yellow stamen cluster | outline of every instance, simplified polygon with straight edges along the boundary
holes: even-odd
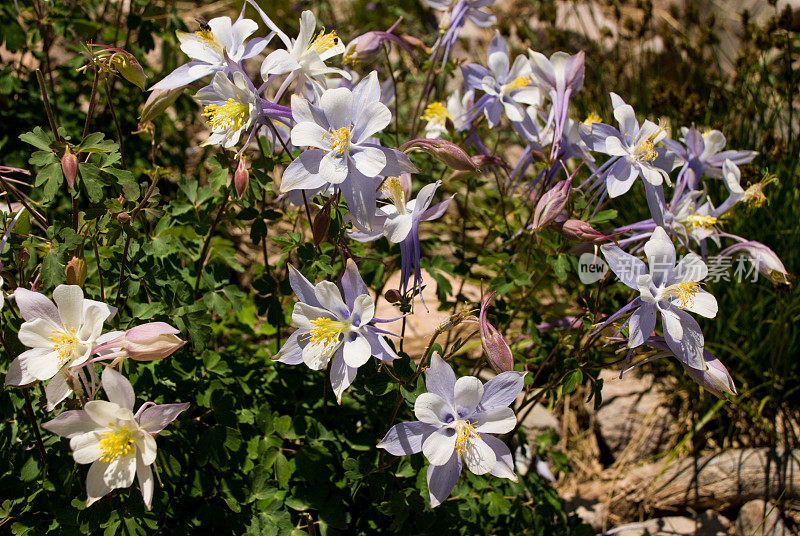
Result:
[[[655,160],[658,155],[651,137],[649,137],[636,144],[634,151],[634,159],[638,162],[651,162]]]
[[[686,224],[693,228],[697,228],[708,229],[712,228],[717,223],[718,219],[715,217],[707,215],[700,215],[695,213],[690,215],[686,218]]]
[[[52,344],[54,349],[58,355],[59,360],[61,365],[68,361],[73,355],[79,341],[73,328],[65,328],[62,330],[55,330],[51,332],[49,339]]]
[[[742,201],[752,207],[757,208],[762,206],[764,203],[768,203],[768,199],[764,192],[764,186],[765,186],[773,182],[777,182],[778,180],[777,176],[768,172],[767,172],[762,179],[762,180],[752,185],[746,189]]]
[[[195,31],[195,35],[200,42],[206,47],[216,51],[221,54],[224,49],[223,45],[219,41],[210,30],[201,30],[196,32]]]
[[[98,459],[102,462],[109,462],[134,452],[135,446],[132,431],[126,426],[118,426],[113,423],[109,423],[110,431],[100,435],[99,448],[102,456]]]
[[[394,176],[392,177],[388,177],[381,182],[380,191],[390,199],[397,209],[400,214],[406,214],[406,206],[405,193],[398,177]]]
[[[327,318],[320,317],[311,321],[312,329],[300,337],[303,340],[309,340],[309,347],[321,347],[321,350],[316,354],[315,360],[321,364],[326,363],[332,356],[333,351],[339,342],[340,336],[347,328],[347,323]]]
[[[455,445],[455,449],[462,454],[471,448],[472,440],[478,436],[478,435],[473,426],[469,421],[461,420],[456,423],[455,428],[457,435]]]
[[[336,130],[335,131],[330,127],[326,135],[330,137],[330,148],[335,156],[340,157],[344,155],[348,150],[352,135],[351,132],[350,127],[342,127]]]
[[[533,83],[531,77],[528,76],[524,77],[519,77],[508,83],[504,85],[502,89],[504,93],[509,93],[515,90],[521,89],[530,85]]]
[[[325,34],[324,28],[314,39],[310,44],[307,50],[317,52],[317,54],[321,54],[337,45],[338,34],[334,31]]]
[[[701,288],[700,283],[694,282],[685,282],[672,285],[664,289],[664,296],[677,298],[676,306],[683,308],[691,306],[694,302],[694,297]]]
[[[212,104],[205,107],[202,116],[205,117],[213,129],[226,130],[236,130],[244,126],[248,120],[249,107],[247,103],[243,102],[241,96],[238,94],[236,99],[232,98],[227,99],[224,104],[220,105]]]
[[[591,126],[593,123],[598,122],[602,122],[602,118],[596,113],[591,111],[583,122],[584,125]]]
[[[433,102],[427,106],[421,118],[421,119],[432,122],[437,125],[444,126],[448,118],[449,119],[453,119],[451,114],[447,110],[445,106],[440,102]]]

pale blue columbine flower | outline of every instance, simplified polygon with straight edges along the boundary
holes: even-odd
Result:
[[[255,38],[245,44],[245,40],[258,29],[258,24],[252,20],[240,17],[233,24],[229,16],[212,18],[203,29],[191,33],[177,32],[181,50],[190,57],[191,61],[179,67],[151,88],[151,90],[165,90],[179,88],[219,71],[231,72],[232,65],[257,55],[265,48],[271,38]]]
[[[292,96],[292,114],[296,123],[291,133],[292,145],[310,147],[301,154],[284,170],[281,183],[281,191],[317,189],[328,184],[336,185],[341,191],[353,216],[366,229],[372,229],[376,205],[376,191],[381,181],[377,177],[398,175],[405,172],[415,172],[416,169],[406,155],[399,151],[382,147],[370,138],[391,122],[391,111],[380,101],[381,91],[376,72],[373,71],[351,90],[347,88],[337,88],[324,91],[317,106],[297,96]]]
[[[667,136],[665,130],[647,119],[640,127],[632,107],[624,102],[620,97],[612,93],[612,103],[614,107],[614,116],[618,122],[619,129],[597,122],[591,124],[591,134],[583,137],[594,151],[604,153],[616,158],[614,163],[607,168],[604,175],[608,195],[613,198],[622,195],[628,191],[639,176],[652,186],[660,186],[664,180],[669,180],[668,174],[675,166],[675,157],[664,148],[655,146]]]
[[[460,475],[463,461],[475,475],[491,474],[498,477],[517,481],[511,452],[504,442],[489,434],[504,434],[513,430],[517,422],[516,416],[510,407],[522,390],[524,373],[512,371],[500,373],[484,385],[477,377],[467,376],[456,379],[453,369],[435,352],[431,359],[431,365],[426,371],[426,385],[428,392],[417,396],[414,409],[418,421],[400,423],[392,427],[377,446],[396,456],[409,455],[422,452],[429,462],[427,477],[431,507],[436,507],[449,496]]]
[[[353,261],[349,259],[341,281],[342,293],[334,283],[325,280],[313,286],[294,266],[289,266],[291,287],[300,301],[295,304],[292,316],[293,325],[297,328],[273,359],[291,365],[304,363],[313,370],[323,370],[330,364],[330,380],[337,402],[341,403],[342,394],[354,381],[358,368],[367,362],[372,355],[386,363],[398,357],[383,336],[384,331],[369,324],[374,321],[374,302]]]
[[[416,199],[407,200],[406,193],[399,177],[387,177],[381,185],[381,194],[392,203],[379,207],[376,217],[376,224],[372,232],[355,232],[350,234],[351,238],[363,242],[374,240],[384,235],[390,242],[399,243],[401,248],[401,293],[405,294],[408,288],[408,281],[413,276],[412,290],[414,294],[422,293],[422,276],[420,264],[421,253],[420,249],[419,228],[420,222],[438,219],[444,214],[455,195],[431,207],[432,200],[441,182],[432,183],[421,188]]]
[[[609,266],[623,284],[639,292],[639,297],[606,320],[604,327],[626,312],[634,310],[627,322],[629,331],[628,342],[629,348],[639,347],[650,336],[655,328],[658,313],[661,314],[664,337],[670,350],[693,367],[702,370],[704,339],[700,326],[687,311],[709,318],[716,317],[718,306],[714,296],[702,289],[700,283],[708,274],[707,266],[697,254],[689,253],[676,265],[676,252],[673,244],[662,227],[657,227],[644,247],[648,262],[648,267],[639,259],[625,252],[616,245],[607,244],[600,247]]]
[[[585,64],[583,51],[573,55],[562,52],[556,52],[549,59],[539,52],[529,51],[530,62],[534,78],[538,86],[550,96],[551,106],[545,127],[547,131],[552,125],[554,142],[551,148],[551,160],[557,155],[568,120],[568,111],[570,98],[583,86]]]
[[[440,26],[440,35],[433,47],[431,59],[435,56],[440,47],[444,47],[442,66],[447,62],[451,48],[455,43],[462,27],[469,21],[478,27],[483,28],[490,26],[496,22],[495,16],[481,9],[492,5],[495,0],[440,0],[425,0],[426,4],[437,10],[448,12],[443,16]]]
[[[738,151],[732,150],[722,151],[726,144],[726,139],[723,133],[718,130],[709,130],[701,134],[695,127],[681,127],[683,136],[681,140],[685,146],[678,142],[667,138],[662,140],[663,145],[678,156],[694,173],[693,182],[688,185],[690,189],[696,189],[701,176],[705,175],[714,178],[723,178],[723,166],[726,160],[730,160],[733,164],[738,165],[749,163],[756,155],[756,151]]]
[[[485,93],[474,105],[475,112],[483,110],[491,128],[500,123],[503,110],[511,122],[521,122],[525,116],[525,105],[532,105],[540,102],[540,91],[533,81],[530,61],[523,55],[519,55],[511,65],[506,44],[500,33],[496,33],[489,45],[487,53],[487,68],[477,64],[468,64],[461,67],[465,91],[479,90]]]
[[[327,66],[325,61],[344,52],[345,46],[339,39],[336,32],[328,32],[322,31],[315,35],[316,27],[316,18],[311,11],[306,10],[301,13],[299,36],[294,41],[281,31],[275,32],[287,48],[273,51],[264,60],[261,66],[261,76],[267,81],[271,75],[289,75],[283,85],[283,90],[294,79],[299,77],[297,88],[301,90],[306,80],[313,82],[319,87],[325,87],[325,76],[334,73],[349,78],[349,74],[341,69]],[[275,95],[277,100],[281,95]],[[284,91],[279,90],[279,94]]]

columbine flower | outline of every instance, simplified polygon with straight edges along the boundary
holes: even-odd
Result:
[[[606,321],[605,326],[622,312],[634,310],[627,322],[629,327],[628,348],[635,348],[644,343],[654,330],[658,313],[661,313],[664,337],[672,352],[694,368],[702,369],[704,340],[700,327],[688,311],[710,318],[716,317],[718,307],[715,297],[701,288],[700,283],[707,276],[708,270],[706,265],[698,255],[689,252],[676,266],[676,252],[673,244],[662,227],[657,227],[644,248],[648,260],[649,270],[641,260],[621,250],[618,246],[609,244],[600,247],[609,266],[623,284],[640,292],[640,296]]]
[[[760,273],[766,277],[774,284],[790,284],[789,276],[788,272],[780,259],[774,251],[767,246],[757,241],[749,241],[734,235],[728,235],[733,238],[736,238],[739,242],[722,250],[718,255],[718,259],[739,254],[742,254],[750,258],[755,268]]]
[[[685,147],[679,143],[667,138],[662,140],[663,145],[677,155],[694,173],[692,182],[687,186],[692,189],[696,189],[700,178],[704,175],[714,178],[723,178],[723,165],[727,159],[737,165],[749,163],[758,154],[754,151],[722,151],[726,144],[726,139],[722,132],[713,129],[702,133],[693,127],[689,128],[681,127]]]
[[[237,144],[243,132],[251,127],[259,116],[259,99],[256,94],[249,89],[248,82],[243,74],[239,72],[233,73],[233,83],[225,73],[219,72],[214,75],[211,85],[199,90],[195,96],[205,107],[202,115],[207,121],[213,132],[202,145],[221,145],[225,148],[230,148]]]
[[[406,192],[398,177],[387,177],[380,186],[381,194],[392,203],[378,208],[375,229],[370,233],[356,232],[350,234],[351,238],[363,242],[376,239],[383,235],[391,242],[401,244],[401,293],[406,294],[409,279],[413,276],[414,280],[412,288],[414,294],[422,293],[422,277],[420,263],[419,223],[423,221],[432,221],[442,216],[455,195],[431,207],[430,206],[436,191],[440,185],[440,181],[425,186],[420,190],[416,199],[408,200]]]
[[[462,67],[465,90],[482,90],[486,94],[476,102],[474,108],[478,110],[483,109],[490,127],[496,126],[501,121],[501,113],[503,109],[511,122],[521,122],[525,116],[524,104],[530,105],[538,103],[540,99],[539,88],[534,84],[530,63],[524,55],[518,55],[511,67],[505,41],[498,32],[490,43],[487,52],[487,64],[489,69],[477,64],[469,64]]]
[[[391,112],[380,100],[380,86],[374,70],[353,89],[339,88],[326,90],[320,98],[319,107],[297,96],[292,96],[292,114],[297,123],[291,131],[292,144],[309,147],[284,170],[281,182],[281,192],[299,189],[316,189],[331,183],[339,186],[354,217],[366,228],[372,228],[376,202],[376,190],[380,182],[376,177],[398,175],[404,172],[416,172],[415,168],[406,155],[399,151],[382,147],[370,138],[391,122]]]
[[[668,180],[668,172],[672,170],[675,164],[672,154],[663,148],[655,146],[667,136],[665,130],[647,119],[640,127],[632,107],[624,102],[620,97],[612,93],[612,101],[614,105],[614,116],[619,124],[619,129],[600,123],[593,123],[590,137],[594,139],[590,145],[596,151],[619,157],[605,172],[605,177],[608,195],[613,198],[626,193],[640,175],[650,184],[656,186],[661,185],[664,180]]]
[[[482,301],[478,320],[479,330],[482,348],[490,365],[496,373],[501,373],[513,370],[513,354],[508,344],[503,336],[487,319],[487,311],[489,303],[496,292],[492,292],[486,299]]]
[[[134,415],[133,410],[135,398],[131,384],[122,375],[110,368],[105,368],[100,380],[109,401],[88,401],[80,411],[67,411],[41,426],[55,434],[69,438],[74,460],[80,464],[92,464],[87,474],[87,507],[115,489],[129,487],[133,482],[134,474],[138,479],[145,506],[150,510],[154,483],[151,466],[156,458],[156,442],[154,437],[188,407],[190,403],[157,405],[145,402]]]
[[[297,87],[302,88],[306,79],[322,85],[326,74],[337,73],[345,77],[349,77],[348,73],[340,69],[326,66],[325,61],[344,52],[345,47],[338,37],[335,31],[326,33],[324,29],[315,36],[316,24],[316,18],[311,11],[306,10],[301,13],[299,36],[296,40],[292,40],[282,32],[278,32],[278,36],[284,43],[287,48],[274,51],[267,56],[261,66],[261,75],[266,80],[272,75],[290,74],[292,78],[300,76]]]
[[[5,380],[5,385],[23,386],[38,381],[50,380],[46,388],[48,410],[52,408],[72,392],[70,370],[83,364],[90,356],[96,340],[100,335],[104,321],[115,314],[116,309],[103,303],[84,299],[81,287],[74,285],[59,285],[53,292],[54,303],[41,294],[21,288],[15,290],[14,296],[24,322],[20,328],[18,335],[20,341],[31,349],[21,354],[10,364]]]
[[[229,71],[230,62],[236,63],[257,55],[265,48],[271,38],[256,38],[245,44],[245,39],[258,29],[258,24],[252,20],[239,18],[233,25],[229,16],[211,19],[201,30],[191,33],[177,32],[181,50],[193,60],[178,68],[152,87],[151,90],[165,90],[178,88],[218,71]]]
[[[553,138],[554,142],[551,149],[551,158],[557,154],[560,141],[568,122],[568,109],[571,96],[582,87],[584,75],[584,55],[583,51],[571,56],[563,52],[556,52],[549,59],[539,52],[529,51],[532,71],[538,85],[550,95],[551,107],[545,128],[546,131],[552,124],[554,132]]]
[[[463,461],[475,475],[489,474],[516,481],[512,456],[508,447],[500,440],[489,434],[503,434],[513,430],[518,420],[510,407],[523,388],[523,373],[511,371],[501,373],[484,385],[478,378],[471,376],[462,377],[457,380],[451,367],[434,352],[426,375],[427,392],[417,397],[414,410],[418,421],[402,423],[393,426],[377,446],[396,456],[415,454],[421,451],[430,463],[427,473],[431,507],[436,507],[449,496],[460,475]]]
[[[470,90],[461,97],[460,91],[456,90],[447,98],[446,105],[440,102],[432,102],[426,108],[421,118],[426,121],[425,132],[426,138],[434,139],[439,138],[448,132],[447,121],[451,122],[456,132],[463,130],[468,124],[469,115],[468,117],[469,104],[473,99],[473,94]]]
[[[348,259],[347,265],[341,280],[342,294],[334,283],[325,280],[313,286],[294,266],[289,266],[291,286],[300,301],[295,304],[292,316],[294,326],[298,328],[289,338],[273,359],[291,365],[304,363],[313,370],[325,369],[330,361],[330,379],[337,402],[341,403],[342,394],[355,379],[358,368],[367,362],[371,355],[387,363],[398,357],[383,336],[384,331],[369,324],[374,318],[374,302],[352,259]]]

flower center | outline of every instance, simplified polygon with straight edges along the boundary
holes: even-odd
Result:
[[[58,355],[60,367],[72,357],[79,342],[74,329],[70,328],[63,328],[65,329],[52,331],[49,339],[52,344],[54,349]]]
[[[334,31],[325,34],[324,27],[323,30],[319,33],[317,35],[307,48],[306,53],[313,51],[319,54],[321,54],[337,45],[338,34]]]
[[[345,127],[342,127],[336,130],[329,128],[328,132],[323,137],[323,141],[326,135],[330,138],[330,150],[335,156],[340,157],[344,155],[348,151],[352,134],[351,135],[350,125]]]
[[[651,136],[640,141],[635,145],[633,157],[635,161],[641,163],[654,161],[657,158],[658,154],[655,149],[654,144],[652,140],[654,136]]]
[[[384,179],[380,187],[381,192],[385,194],[393,203],[400,214],[406,214],[406,208],[405,193],[398,177],[392,176],[394,177],[388,177]]]
[[[206,118],[214,130],[236,130],[244,126],[248,120],[249,105],[242,101],[241,96],[237,94],[237,99],[230,98],[220,105],[212,104],[205,107],[202,116]]]
[[[472,440],[478,436],[478,435],[473,426],[468,420],[459,420],[455,422],[455,428],[457,435],[455,445],[455,449],[461,454],[470,449],[472,445]]]
[[[447,119],[453,119],[452,115],[447,110],[445,106],[440,102],[433,102],[427,106],[421,118],[422,119],[430,122],[439,127],[444,127],[446,123]]]
[[[211,49],[221,55],[223,53],[224,47],[214,35],[212,31],[208,30],[201,30],[194,33],[196,38],[202,43],[204,47]]]
[[[692,305],[694,301],[694,297],[701,288],[700,283],[694,282],[684,282],[666,287],[661,293],[662,298],[677,298],[677,302],[676,305],[681,308],[685,308]]]
[[[337,347],[340,340],[340,336],[348,330],[349,326],[348,322],[334,320],[327,318],[320,317],[311,321],[312,329],[308,332],[299,338],[309,341],[309,347],[314,355],[315,364],[320,365],[327,362],[332,356],[333,351]]]
[[[694,228],[711,229],[717,222],[717,218],[712,216],[695,214],[691,214],[686,218],[685,223]]]
[[[531,78],[526,76],[527,77],[519,77],[508,83],[502,86],[502,91],[504,94],[508,94],[516,90],[521,89],[528,86],[532,84]]]
[[[101,452],[101,457],[98,459],[102,462],[109,462],[132,453],[135,448],[132,430],[125,426],[118,426],[113,423],[109,423],[110,431],[100,435],[99,447]]]
[[[583,122],[584,125],[590,126],[594,123],[597,122],[602,122],[602,118],[597,114],[594,112],[590,112],[586,118]]]

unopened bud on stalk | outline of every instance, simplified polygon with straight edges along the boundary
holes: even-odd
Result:
[[[66,281],[68,285],[74,285],[83,286],[87,276],[87,267],[86,262],[82,259],[74,256],[67,264],[65,268]]]
[[[704,350],[704,360],[702,369],[697,369],[690,366],[681,361],[685,371],[699,384],[719,397],[723,397],[723,393],[727,393],[731,395],[737,395],[737,391],[733,379],[727,369],[716,357],[706,350]]]
[[[568,239],[580,242],[598,242],[607,238],[606,236],[592,228],[590,224],[582,220],[574,219],[567,219],[563,224],[560,230],[562,236]]]
[[[478,168],[471,158],[462,148],[451,142],[440,139],[416,139],[405,143],[399,149],[406,153],[417,151],[422,151],[427,153],[454,170],[461,171],[476,171]]]
[[[745,241],[733,245],[720,252],[720,257],[742,253],[750,257],[754,265],[758,272],[765,276],[775,284],[790,284],[788,271],[787,271],[777,254],[767,246],[757,241]]]
[[[495,372],[499,373],[513,370],[513,355],[509,346],[503,337],[496,328],[489,323],[487,319],[487,307],[495,292],[493,292],[487,299],[482,302],[478,322],[482,348],[487,357],[488,362]]]
[[[234,175],[234,185],[237,197],[241,199],[249,184],[249,171],[246,163],[246,159],[244,155],[240,155],[238,165]]]
[[[396,289],[390,289],[386,291],[385,296],[386,301],[393,304],[401,301],[402,297],[401,293]]]
[[[126,223],[131,220],[130,219],[130,215],[126,212],[121,212],[116,215],[117,220],[121,223]]]
[[[74,188],[75,180],[77,176],[78,168],[78,162],[76,156],[71,151],[69,145],[66,145],[65,152],[61,159],[62,172],[70,188]]]
[[[139,120],[141,125],[145,124],[151,121],[157,116],[166,110],[181,94],[184,88],[179,88],[164,90],[153,90],[144,105]]]
[[[315,246],[317,246],[323,242],[327,237],[327,236],[331,221],[331,210],[330,203],[326,203],[314,219],[312,229],[313,238]]]
[[[379,32],[374,31],[370,31],[359,36],[353,39],[347,46],[344,53],[344,61],[346,64],[369,63],[373,62],[378,56],[382,49],[383,39]]]
[[[551,189],[544,193],[535,207],[533,221],[530,228],[535,231],[544,227],[553,222],[565,207],[569,199],[569,194],[571,189],[570,180],[566,179],[559,182]]]
[[[155,361],[167,357],[183,346],[186,342],[178,337],[179,330],[163,322],[152,322],[131,328],[117,337],[94,348],[94,353],[102,353],[107,358],[113,358],[117,361],[122,359],[129,358],[139,361]]]

